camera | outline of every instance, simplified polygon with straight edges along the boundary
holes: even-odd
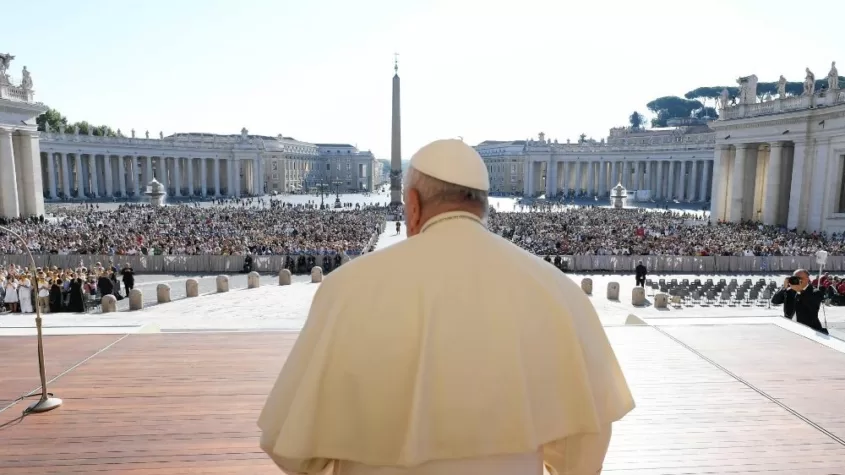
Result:
[[[801,280],[799,276],[790,276],[788,279],[789,286],[790,285],[799,285],[801,282]]]

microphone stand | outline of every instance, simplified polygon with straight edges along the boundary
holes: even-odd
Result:
[[[36,294],[36,304],[35,306],[36,312],[37,346],[41,388],[41,395],[40,400],[30,405],[24,412],[25,414],[46,412],[56,408],[62,405],[62,400],[47,392],[46,372],[43,345],[42,320],[40,306],[37,298],[38,286],[37,265],[27,243],[19,234],[4,226],[0,225],[0,230],[8,233],[15,237],[20,241],[30,260],[32,268],[31,270],[32,274],[34,290]]]

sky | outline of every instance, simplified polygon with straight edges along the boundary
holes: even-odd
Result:
[[[461,137],[467,142],[526,139],[543,131],[549,139],[574,140],[582,133],[599,140],[612,127],[625,125],[633,110],[648,114],[645,104],[656,97],[682,94],[699,86],[734,85],[737,77],[756,74],[761,81],[775,81],[782,73],[789,81],[802,81],[807,66],[821,79],[836,59],[845,72],[845,46],[834,19],[845,16],[845,1],[817,0],[805,8],[779,0],[638,1],[450,0],[102,0],[1,2],[0,51],[16,55],[9,72],[17,79],[24,64],[31,73],[37,100],[63,113],[71,122],[82,120],[140,134],[195,132],[236,134],[245,126],[253,134],[290,136],[307,142],[352,144],[389,159],[391,130],[391,88],[394,53],[399,53],[402,102],[402,152],[405,159],[431,140]]]

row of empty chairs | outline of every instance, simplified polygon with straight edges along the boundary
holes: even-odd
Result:
[[[657,293],[664,293],[670,295],[670,302],[674,307],[690,306],[721,306],[768,307],[773,294],[777,291],[779,284],[772,280],[761,278],[755,281],[749,277],[740,283],[736,278],[728,280],[723,278],[716,281],[710,277],[703,282],[699,279],[690,280],[686,279],[671,279],[667,280],[662,278],[655,281],[646,278],[646,287],[650,289],[651,296]]]

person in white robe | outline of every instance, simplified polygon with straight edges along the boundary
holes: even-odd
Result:
[[[21,313],[34,313],[32,294],[32,287],[30,279],[24,279],[21,284],[18,288],[18,294],[20,302],[20,307]]]
[[[546,470],[553,475],[598,475],[610,442],[611,426],[634,408],[633,398],[594,307],[579,286],[550,264],[485,229],[489,180],[486,167],[476,151],[459,140],[440,140],[423,147],[412,158],[404,184],[406,240],[354,260],[326,276],[316,294],[305,325],[267,399],[258,421],[262,433],[260,446],[286,474],[381,475],[479,474],[540,475]]]

